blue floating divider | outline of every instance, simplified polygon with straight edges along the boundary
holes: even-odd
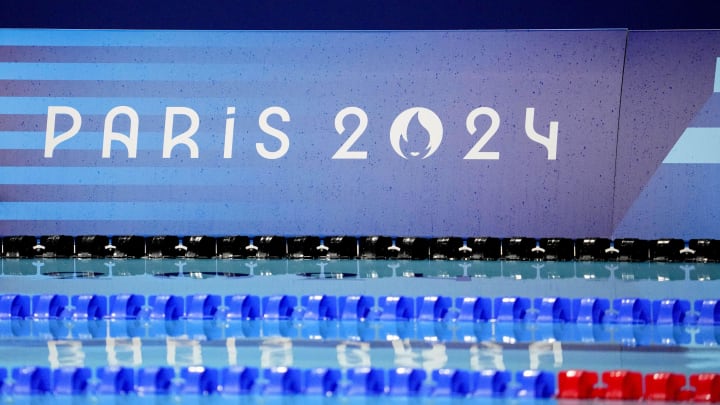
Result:
[[[111,295],[109,301],[109,317],[116,319],[136,319],[142,311],[145,304],[145,297],[141,295],[131,294],[117,294],[115,295]]]
[[[222,299],[220,295],[210,294],[196,294],[187,296],[185,308],[186,310],[185,317],[189,319],[214,319],[220,307],[222,304]]]
[[[617,312],[616,323],[625,324],[636,324],[640,323],[644,324],[648,324],[652,323],[651,304],[650,300],[642,298],[619,298],[613,300],[613,309]]]
[[[84,367],[74,368],[76,367],[66,367],[53,370],[53,391],[55,394],[70,395],[83,395],[89,392],[89,382],[92,376],[92,372],[90,368]]]
[[[653,311],[652,309],[653,321],[656,324],[661,324],[665,325],[669,324],[673,325],[685,323],[686,315],[691,309],[691,305],[688,300],[670,299],[665,299],[663,300],[657,300],[653,301]]]
[[[254,367],[245,367],[234,366],[223,368],[221,374],[222,394],[247,394],[254,393],[256,390],[259,373],[259,369]]]
[[[334,396],[340,393],[342,375],[339,369],[331,368],[314,368],[312,369],[305,370],[305,393],[309,395]]]
[[[390,395],[403,396],[417,396],[423,393],[424,384],[427,374],[425,370],[421,369],[401,368],[388,370],[388,392]]]
[[[264,369],[264,377],[267,381],[263,391],[264,394],[269,395],[293,395],[302,394],[304,391],[302,371],[300,369],[284,367],[274,367],[276,368]]]
[[[150,317],[153,319],[157,319],[169,321],[177,320],[183,317],[184,313],[184,301],[180,296],[172,295],[151,295],[148,299],[148,304],[150,308]]]
[[[134,392],[135,388],[134,383],[134,370],[131,368],[115,366],[99,367],[96,372],[96,376],[99,381],[97,388],[97,394],[104,394],[115,395],[120,394],[128,394]]]
[[[433,396],[443,396],[464,397],[468,395],[472,392],[472,384],[470,372],[464,370],[442,369],[432,371],[432,379],[435,385],[435,388],[432,393]]]
[[[720,300],[714,299],[707,299],[703,300],[695,300],[695,310],[698,314],[698,324],[703,325],[715,325],[720,324]]]
[[[3,367],[0,367],[0,394],[4,393],[6,392],[6,388],[7,382],[6,384],[7,376],[7,369]]]
[[[529,298],[525,297],[499,297],[494,300],[494,317],[497,321],[504,322],[511,322],[524,321],[531,307],[531,302]]]
[[[608,299],[600,298],[581,298],[577,299],[574,299],[572,304],[573,310],[573,320],[578,323],[583,323],[600,324],[604,322],[606,313],[610,308],[610,302]]]
[[[337,297],[325,295],[306,295],[301,297],[301,306],[304,308],[303,319],[314,320],[321,320],[325,319],[330,320],[338,319],[338,302]]]
[[[370,296],[360,295],[355,296],[342,296],[338,298],[339,310],[339,315],[342,320],[363,320],[369,318],[372,312],[374,305],[374,298]]]
[[[47,394],[52,392],[51,377],[51,370],[47,367],[20,367],[12,369],[12,379],[14,380],[13,393],[20,395],[30,395]]]
[[[380,320],[385,321],[405,321],[415,319],[415,313],[414,302],[412,298],[405,296],[381,296],[378,300],[378,305],[381,310]]]
[[[137,389],[138,393],[151,395],[158,394],[167,394],[171,393],[172,385],[172,381],[175,376],[175,372],[173,368],[169,367],[144,367],[137,370]]]
[[[71,298],[71,305],[75,308],[73,312],[73,318],[78,319],[102,319],[106,317],[108,308],[108,301],[106,296],[100,295],[73,295]]]
[[[18,318],[23,319],[29,317],[31,313],[30,296],[27,295],[11,294],[0,295],[0,319],[16,319]]]
[[[383,369],[369,368],[359,368],[347,370],[347,378],[349,381],[348,395],[355,396],[375,396],[384,394],[385,390],[385,373]]]
[[[611,309],[610,300],[598,297],[570,299],[563,297],[547,297],[531,299],[526,297],[462,297],[454,299],[443,296],[382,296],[378,298],[379,311],[374,308],[374,297],[361,295],[355,296],[303,295],[300,299],[302,310],[298,311],[298,297],[287,295],[266,296],[234,295],[223,297],[211,294],[197,294],[184,297],[172,295],[149,295],[146,307],[144,296],[132,294],[103,295],[85,294],[69,296],[57,294],[34,295],[0,294],[0,319],[21,319],[32,317],[33,322],[71,317],[75,322],[109,319],[135,319],[148,316],[153,320],[176,321],[183,319],[200,321],[214,319],[219,316],[231,320],[288,320],[301,317],[305,321],[350,320],[362,321],[367,319],[384,321],[423,322],[421,336],[442,336],[431,331],[431,324],[449,320],[461,322],[483,322],[494,320],[505,323],[533,322],[548,323],[606,324],[711,325],[720,324],[720,301],[716,299],[696,300],[693,305],[689,300],[671,298],[651,301],[647,299],[633,297],[613,299]],[[208,338],[217,338],[223,334],[216,332],[205,334]],[[40,331],[55,326],[49,323],[35,328]],[[200,331],[205,332],[205,325],[194,324],[194,330]],[[0,333],[7,334],[8,324],[2,324]],[[544,331],[556,337],[560,336],[546,327]],[[89,329],[85,335],[102,337]],[[54,336],[63,337],[62,333],[49,332]],[[177,335],[174,330],[167,333],[172,336]],[[334,333],[317,335],[332,337]]]
[[[234,295],[225,297],[225,305],[227,308],[227,318],[233,320],[237,319],[242,320],[251,320],[258,319],[262,317],[260,296],[252,295]]]
[[[516,373],[516,381],[519,387],[516,393],[516,397],[543,399],[548,399],[554,397],[556,388],[555,377],[554,373],[537,370],[528,370],[524,371],[520,371]]]
[[[184,381],[181,391],[182,394],[209,395],[217,393],[219,386],[219,374],[217,369],[205,367],[194,366],[192,367],[185,367],[181,369],[181,377]]]
[[[33,317],[37,319],[57,319],[63,316],[65,310],[69,303],[69,299],[66,295],[56,294],[44,294],[42,295],[36,295],[32,297],[32,305]]]
[[[473,393],[475,396],[486,397],[502,397],[506,396],[512,377],[510,371],[492,370],[483,370],[481,371],[474,371],[471,375]]]
[[[262,297],[262,318],[268,320],[279,320],[292,318],[295,311],[295,307],[297,306],[297,297],[289,295],[279,295],[275,296]]]
[[[535,298],[534,307],[538,312],[536,320],[538,322],[569,322],[574,321],[573,317],[571,301],[568,298],[558,297]]]
[[[423,321],[440,321],[445,319],[452,307],[452,298],[444,296],[424,296],[424,297],[416,297],[417,319]]]
[[[492,309],[492,302],[490,298],[484,297],[466,297],[462,298],[456,298],[455,307],[459,310],[459,314],[457,318],[458,321],[467,322],[489,321],[493,318]]]

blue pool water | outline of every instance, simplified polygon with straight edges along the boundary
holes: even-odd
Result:
[[[670,371],[679,373],[720,372],[720,326],[698,324],[691,310],[686,321],[673,325],[606,322],[595,324],[567,322],[538,322],[532,316],[517,322],[480,321],[464,322],[457,319],[459,308],[453,307],[441,321],[383,320],[377,298],[385,296],[446,296],[454,299],[466,297],[512,297],[625,298],[704,300],[720,298],[720,264],[484,261],[323,260],[300,260],[140,259],[136,260],[64,259],[3,259],[0,263],[0,294],[48,295],[122,294],[191,296],[197,294],[276,296],[287,295],[298,297],[309,295],[352,296],[363,295],[373,297],[376,307],[367,320],[307,319],[300,305],[289,319],[230,319],[224,307],[211,319],[156,319],[147,307],[136,319],[74,319],[71,307],[57,319],[0,319],[0,366],[9,369],[31,365],[51,368],[124,366],[132,368],[205,366],[220,369],[235,366],[267,368],[288,367],[304,369],[327,367],[345,370],[362,367],[423,369],[429,372],[440,369],[517,371],[531,369],[554,371],[580,369],[599,371],[625,369],[643,372]],[[162,402],[237,402],[239,398],[223,396],[177,396],[73,396],[71,401]],[[378,401],[368,397],[254,396],[242,398],[260,403]],[[14,396],[13,401],[58,401],[59,397]],[[403,400],[441,404],[450,398],[424,397]],[[382,397],[389,404],[398,398]]]

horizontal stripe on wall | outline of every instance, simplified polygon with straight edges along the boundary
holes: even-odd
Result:
[[[151,202],[171,202],[210,203],[233,202],[245,196],[252,196],[253,202],[258,203],[275,203],[280,195],[302,186],[289,187],[285,185],[270,184],[256,185],[245,185],[240,188],[223,186],[202,186],[179,188],[172,185],[65,185],[60,187],[52,185],[24,185],[3,185],[1,194],[3,202]]]
[[[272,217],[275,210],[270,204],[244,203],[239,202],[213,203],[178,203],[164,202],[160,203],[138,202],[26,202],[19,203],[9,202],[0,202],[0,220],[42,220],[51,221],[90,220],[103,221],[107,220],[162,221],[167,221],[197,218],[205,218],[211,221],[223,219],[233,220],[256,217]]]
[[[256,174],[262,174],[245,170],[232,168],[182,168],[174,167],[170,168],[146,167],[65,167],[60,170],[56,167],[0,167],[0,184],[6,185],[10,184],[21,185],[25,184],[66,185],[147,185],[159,184],[168,185],[203,185],[226,186],[252,184]]]
[[[250,46],[259,48],[297,45],[311,41],[323,42],[327,40],[328,35],[332,35],[340,41],[344,38],[351,38],[360,35],[370,38],[404,35],[422,36],[424,32],[380,31],[355,31],[351,32],[333,31],[200,31],[118,30],[93,30],[90,36],[87,30],[62,30],[63,35],[58,35],[58,30],[50,29],[41,29],[25,30],[22,35],[15,35],[18,29],[0,29],[0,46],[64,46],[113,47],[121,43],[123,47],[147,46],[158,47],[225,47]],[[613,30],[624,32],[628,30]]]
[[[694,128],[690,127],[685,130],[683,134],[663,161],[664,164],[672,163],[699,164],[720,164],[720,127],[712,128]]]

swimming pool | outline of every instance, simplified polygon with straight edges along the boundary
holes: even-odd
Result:
[[[542,320],[542,298],[566,299],[571,306],[583,298],[606,298],[612,307],[624,299],[643,299],[651,305],[669,299],[691,303],[716,300],[720,284],[720,263],[662,263],[404,260],[168,259],[5,259],[1,260],[0,294],[34,296],[95,296],[109,299],[130,293],[142,298],[142,309],[134,317],[111,317],[112,308],[101,317],[80,316],[70,304],[56,316],[31,316],[0,319],[0,358],[7,371],[28,366],[57,369],[122,367],[134,370],[168,368],[173,370],[173,394],[180,395],[184,384],[181,372],[197,366],[220,371],[240,367],[260,370],[264,395],[251,395],[255,401],[272,401],[272,378],[261,373],[265,370],[293,370],[338,369],[341,373],[341,385],[350,390],[349,370],[384,369],[386,385],[398,369],[423,370],[424,395],[412,396],[417,401],[471,400],[479,398],[431,395],[437,382],[432,375],[437,370],[561,371],[579,369],[600,373],[610,370],[631,370],[647,374],[664,370],[689,376],[695,373],[720,373],[720,327],[702,321],[700,313],[689,308],[681,319],[663,323],[651,318],[623,319],[615,306],[607,311],[605,319],[579,323],[570,313]],[[367,297],[372,303],[365,317],[350,319],[337,312],[332,316],[312,314],[311,297],[330,297],[347,302],[347,297]],[[227,297],[256,297],[260,301],[291,297],[289,312],[267,314],[271,304],[258,306],[259,316],[234,317]],[[211,294],[222,299],[211,316],[189,316],[191,298]],[[462,299],[479,297],[488,298],[493,312],[474,319],[463,318]],[[420,316],[425,297],[443,297],[449,302],[440,318]],[[176,314],[158,316],[152,300],[170,296],[178,298],[182,310]],[[523,313],[507,320],[497,313],[504,299],[527,299]],[[276,397],[277,401],[318,401],[330,398],[305,394]],[[410,312],[389,314],[391,299],[407,299]],[[332,401],[376,400],[364,395],[334,395]],[[148,401],[134,389],[123,401]],[[213,396],[213,401],[237,401],[225,394]],[[96,388],[101,382],[95,373],[88,383]],[[171,401],[192,401],[193,396],[171,397]],[[14,380],[7,380],[5,394],[12,393]],[[98,398],[99,392],[82,398]]]

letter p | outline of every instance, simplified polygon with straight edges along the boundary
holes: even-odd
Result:
[[[81,126],[81,114],[75,109],[68,106],[48,106],[48,112],[44,156],[46,158],[52,158],[54,149],[61,143],[76,135],[79,131]],[[55,137],[55,130],[56,116],[59,114],[64,114],[70,116],[72,119],[72,125],[70,129]]]

